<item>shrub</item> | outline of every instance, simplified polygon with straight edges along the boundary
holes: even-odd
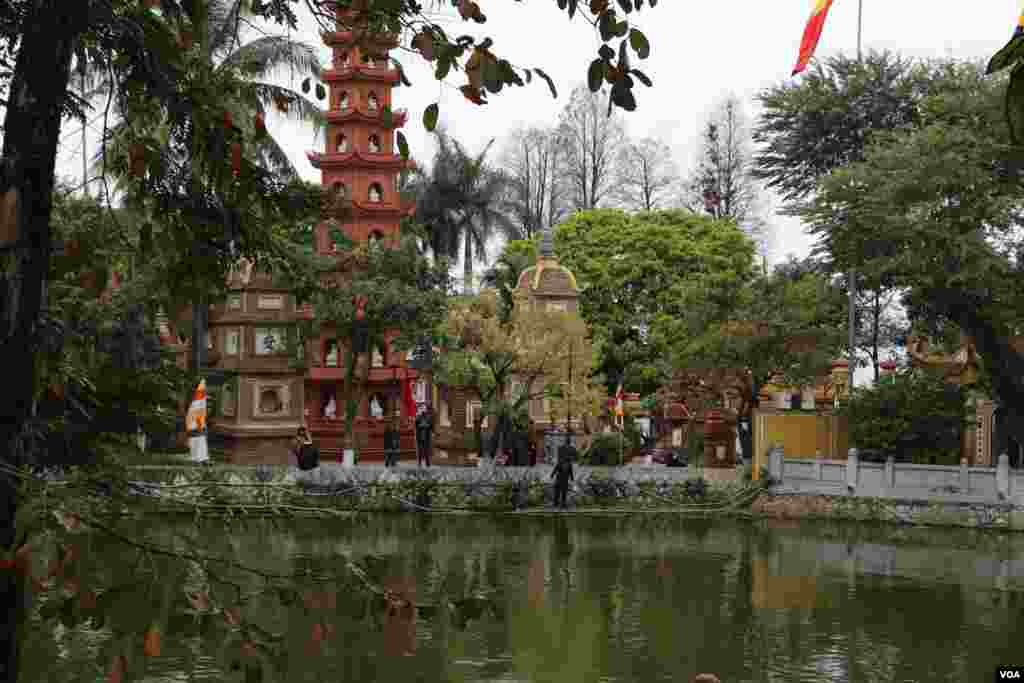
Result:
[[[602,434],[595,435],[588,449],[581,459],[585,464],[596,466],[610,465],[614,466],[621,465],[621,453],[623,448],[628,448],[628,443],[620,444],[620,436],[616,434]]]

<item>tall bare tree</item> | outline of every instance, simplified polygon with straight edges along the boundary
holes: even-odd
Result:
[[[764,216],[766,199],[760,186],[753,174],[751,128],[738,96],[730,93],[714,110],[702,130],[700,155],[695,169],[686,183],[684,189],[683,204],[692,210],[706,212],[717,218],[731,218],[758,244],[759,250],[763,255],[770,244],[769,228]]]
[[[554,129],[533,127],[514,130],[507,139],[503,150],[501,164],[509,180],[509,209],[523,239],[530,239],[545,228],[558,222],[567,211],[566,195],[567,185],[558,173],[561,157],[557,135]]]
[[[652,210],[662,208],[673,192],[678,190],[680,179],[678,168],[668,145],[656,139],[647,137],[637,141],[631,141],[621,147],[616,164],[616,186],[614,194],[616,198],[623,207],[630,210]]]
[[[619,150],[626,141],[625,125],[621,116],[617,111],[609,115],[608,95],[602,91],[593,94],[586,85],[580,85],[573,90],[568,103],[562,112],[557,132],[558,143],[564,151],[563,172],[569,187],[568,197],[570,209],[583,210],[596,208],[607,202],[610,197],[615,177],[615,166]]]

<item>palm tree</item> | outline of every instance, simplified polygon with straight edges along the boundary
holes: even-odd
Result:
[[[514,304],[514,293],[521,275],[525,270],[534,265],[536,260],[535,256],[522,251],[511,251],[506,248],[501,253],[492,267],[485,272],[482,279],[482,285],[492,287],[498,291],[501,302],[499,312],[500,317],[503,322],[509,322]]]
[[[415,215],[417,222],[425,226],[428,232],[427,245],[435,256],[456,259],[462,249],[465,291],[469,293],[472,289],[474,260],[486,262],[486,246],[489,240],[499,233],[508,238],[518,238],[517,228],[505,210],[508,180],[504,173],[492,167],[485,161],[494,141],[492,139],[476,157],[470,156],[459,142],[442,130],[437,133],[438,148],[429,172],[420,171],[416,184],[416,206]]]
[[[324,125],[325,115],[316,103],[295,90],[268,82],[267,78],[286,68],[300,75],[309,74],[301,89],[308,93],[310,78],[317,79],[322,69],[314,48],[285,36],[265,36],[243,43],[240,36],[240,26],[252,13],[248,0],[196,0],[202,3],[191,16],[204,18],[183,26],[179,33],[180,49],[197,51],[201,70],[207,70],[215,79],[218,74],[235,73],[244,84],[237,96],[225,99],[220,103],[231,117],[233,124],[241,129],[247,143],[245,152],[254,163],[271,173],[289,178],[298,178],[297,171],[280,145],[269,133],[256,134],[271,107],[297,120],[313,122],[317,134]],[[114,176],[115,181],[124,182],[130,169],[130,143],[140,126],[147,128],[159,140],[164,132],[162,121],[136,121],[121,112],[121,120],[107,132],[100,151],[94,160],[94,173]],[[206,309],[203,295],[198,295],[193,304],[192,336],[194,349],[189,362],[196,369],[205,363],[205,347],[196,341],[206,337]],[[198,195],[209,194],[190,167],[189,152],[164,150],[160,153],[168,157],[168,166],[178,168],[181,180],[190,187],[189,194]],[[114,84],[103,80],[94,67],[92,73],[95,86],[83,95],[94,98],[107,95]],[[88,79],[90,61],[82,59],[83,90]],[[316,84],[316,94],[320,100],[325,94],[322,85]],[[231,229],[226,226],[226,244],[232,244]],[[118,159],[120,163],[110,164],[111,158]]]
[[[270,134],[255,136],[256,116],[264,118],[271,108],[295,120],[313,122],[315,134],[325,126],[325,115],[315,102],[295,90],[268,82],[268,78],[287,68],[300,75],[307,74],[316,80],[323,68],[313,47],[284,36],[263,36],[242,44],[239,32],[240,24],[252,14],[247,0],[207,0],[208,7],[206,24],[193,27],[193,33],[183,40],[185,49],[198,49],[213,72],[234,68],[248,84],[238,99],[223,102],[237,126],[243,130],[246,140],[253,142],[245,148],[256,163],[267,171],[295,178],[297,171],[277,141]],[[122,142],[130,122],[123,119],[108,132],[108,156],[128,154]],[[88,93],[89,98],[105,95],[110,84],[100,80]],[[94,172],[103,172],[102,152],[94,160]],[[322,96],[322,86],[317,86],[317,95]]]

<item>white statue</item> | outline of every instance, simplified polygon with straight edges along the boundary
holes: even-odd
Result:
[[[337,137],[337,149],[338,153],[344,153],[348,151],[348,142],[347,137],[340,133]]]
[[[374,153],[380,153],[380,144],[378,136],[374,135],[369,136],[368,146],[369,152]]]
[[[339,109],[349,109],[349,98],[347,93],[342,93],[339,99]]]
[[[371,397],[370,406],[370,411],[371,417],[376,418],[383,418],[383,407],[376,396]]]
[[[370,186],[368,195],[369,201],[376,203],[381,201],[381,193],[378,184],[374,184]]]
[[[378,102],[377,98],[375,94],[371,93],[368,97],[367,102],[367,106],[370,111],[377,111],[378,107]]]
[[[324,410],[324,417],[329,418],[335,418],[337,409],[335,398],[332,395]]]

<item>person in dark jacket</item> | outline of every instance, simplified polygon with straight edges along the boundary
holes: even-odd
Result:
[[[307,429],[303,426],[298,429],[295,439],[295,445],[293,449],[293,454],[296,460],[297,466],[302,470],[308,470],[316,468],[319,464],[319,453],[314,445],[311,437]]]
[[[398,416],[395,415],[390,418],[384,433],[385,467],[393,467],[397,465],[400,445],[400,438],[398,420]]]
[[[433,418],[432,411],[428,407],[423,409],[417,417],[415,421],[417,445],[417,464],[421,465],[425,463],[426,467],[430,467],[431,445],[431,439],[433,427]]]
[[[572,447],[564,447],[560,450],[557,463],[553,469],[550,478],[555,478],[555,506],[563,509],[567,509],[567,495],[569,484],[574,478],[571,453]]]

